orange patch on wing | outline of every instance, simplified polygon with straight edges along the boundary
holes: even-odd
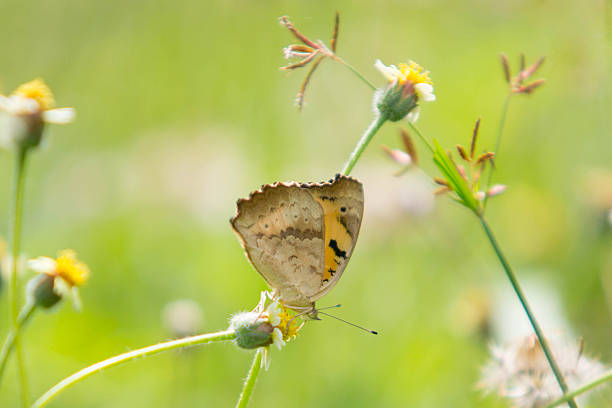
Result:
[[[346,228],[341,221],[341,214],[339,206],[335,204],[335,197],[318,197],[314,196],[315,200],[322,206],[324,213],[325,235],[325,269],[323,274],[322,283],[328,283],[332,281],[336,272],[341,264],[345,263],[348,259],[349,252],[353,245],[353,241]]]

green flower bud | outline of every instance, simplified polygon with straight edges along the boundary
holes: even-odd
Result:
[[[234,330],[236,334],[236,343],[240,348],[251,349],[268,346],[273,343],[273,336],[274,328],[269,322],[267,318],[262,318],[262,314],[257,312],[247,312],[234,315],[230,322],[230,328]]]
[[[386,116],[390,122],[398,121],[403,119],[412,111],[417,107],[417,97],[414,91],[408,91],[409,85],[402,85],[390,84],[386,89],[378,91],[375,95],[375,99],[376,107],[380,114]]]
[[[48,309],[58,303],[63,298],[54,290],[55,278],[46,274],[39,274],[29,281],[26,288],[26,293],[28,302],[40,307]]]

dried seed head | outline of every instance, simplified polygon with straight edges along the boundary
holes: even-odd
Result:
[[[524,54],[521,54],[520,59],[520,69],[518,73],[515,77],[510,77],[509,83],[511,92],[517,94],[530,94],[544,83],[544,79],[539,79],[525,85],[525,81],[535,74],[545,61],[545,57],[540,57],[535,63],[528,67],[526,67],[525,58]],[[510,74],[510,70],[507,58],[502,53],[502,63],[506,77],[507,79]]]
[[[340,12],[336,11],[335,16],[335,20],[334,27],[331,40],[330,43],[332,52],[336,53],[337,45],[337,41],[339,33],[339,25],[340,21],[339,17],[339,13]]]
[[[475,164],[477,165],[485,162],[494,158],[495,154],[494,152],[487,152],[485,153],[484,153],[477,159]]]
[[[533,92],[539,87],[544,84],[546,80],[544,79],[538,79],[524,86],[520,86],[513,92],[517,93],[530,94]]]
[[[434,191],[434,195],[442,195],[450,192],[453,190],[449,187],[442,187]]]
[[[473,160],[474,157],[476,144],[479,131],[479,128],[481,119],[479,117],[476,122],[474,127],[473,132],[470,149],[470,156]]]
[[[505,54],[501,53],[500,56],[501,61],[504,72],[504,76],[507,83],[510,83],[511,79],[511,73],[508,59]]]
[[[467,153],[461,145],[457,144],[456,147],[458,152],[462,159],[468,162],[472,161],[471,160]]]
[[[304,35],[293,25],[289,19],[285,16],[279,18],[280,23],[284,26],[299,40],[301,44],[293,44],[286,47],[283,50],[286,59],[297,58],[300,60],[280,68],[282,70],[292,70],[304,67],[312,63],[312,65],[305,78],[296,97],[296,105],[301,112],[304,102],[304,94],[313,74],[322,61],[326,58],[338,59],[335,55],[335,51],[337,47],[337,40],[339,32],[339,16],[336,12],[334,27],[331,42],[331,49],[326,46],[322,41],[318,40],[314,41]]]
[[[538,70],[545,60],[545,57],[541,57],[538,61],[529,67],[524,70],[521,74],[521,78],[524,80],[529,78]]]
[[[449,187],[449,186],[448,182],[444,179],[438,177],[434,177],[433,179],[436,184],[443,186]]]
[[[409,133],[404,129],[400,128],[400,136],[401,138],[407,153],[409,154],[414,164],[418,164],[418,157],[416,149],[414,144],[413,143]]]

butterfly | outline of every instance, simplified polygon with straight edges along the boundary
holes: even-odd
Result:
[[[338,174],[328,182],[316,183],[299,183],[293,182],[268,184],[237,202],[237,212],[230,222],[240,241],[251,264],[273,290],[285,307],[316,318],[315,302],[326,294],[337,284],[353,252],[361,225],[364,205],[363,186],[356,179]]]

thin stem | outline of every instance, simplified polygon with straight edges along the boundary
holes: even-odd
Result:
[[[410,127],[418,136],[425,144],[432,153],[434,153],[434,149],[433,146],[418,129],[411,121],[406,121]]]
[[[180,348],[213,342],[231,340],[235,338],[235,332],[232,330],[227,330],[214,333],[204,334],[165,342],[135,350],[112,357],[87,367],[77,372],[62,380],[46,392],[37,400],[33,403],[32,408],[39,408],[44,406],[66,389],[90,376],[108,368],[116,366],[123,363],[167,351]]]
[[[580,387],[571,392],[567,393],[558,399],[549,404],[546,408],[552,408],[557,406],[565,402],[567,402],[571,399],[596,387],[604,383],[612,380],[612,369],[604,374],[600,377],[591,382]]]
[[[17,362],[21,392],[21,400],[24,407],[28,405],[28,388],[26,372],[21,344],[18,331],[18,296],[17,281],[21,238],[24,189],[27,151],[28,152],[27,148],[20,147],[17,151],[14,176],[12,204],[13,203],[10,220],[11,230],[10,241],[11,253],[12,257],[10,278],[9,279],[9,305],[11,329],[15,334],[14,340],[17,357]]]
[[[15,344],[16,339],[24,325],[28,322],[31,317],[36,309],[35,304],[28,302],[21,311],[18,318],[18,325],[17,330],[11,328],[0,351],[0,384],[3,377],[4,372],[8,359],[13,348]]]
[[[361,138],[358,142],[355,148],[351,154],[341,173],[348,176],[359,159],[370,141],[377,132],[387,120],[386,116],[381,114],[376,117],[367,129]]]
[[[480,220],[484,230],[499,260],[502,265],[511,284],[528,318],[551,368],[560,387],[564,394],[568,392],[569,389],[560,369],[557,363],[541,328],[513,271],[502,251],[485,218],[481,214]],[[573,408],[578,408],[575,402],[572,398],[568,398],[568,405]]]
[[[360,73],[357,69],[347,62],[341,58],[336,56],[331,57],[336,61],[342,64],[346,67],[362,81],[367,85],[373,90],[377,90],[377,87]]]
[[[252,393],[254,389],[259,373],[261,369],[261,364],[263,351],[260,348],[255,354],[248,374],[245,380],[243,388],[238,401],[235,408],[246,408],[250,399]]]
[[[495,154],[495,161],[498,158],[501,141],[505,125],[508,110],[510,101],[513,94],[509,93],[506,98],[503,106],[501,115],[498,127],[497,135],[494,152]],[[491,184],[493,174],[494,170],[494,166],[492,164],[489,168],[486,185],[486,189],[483,191],[488,191]],[[483,207],[486,210],[487,201],[488,197],[485,196]]]

